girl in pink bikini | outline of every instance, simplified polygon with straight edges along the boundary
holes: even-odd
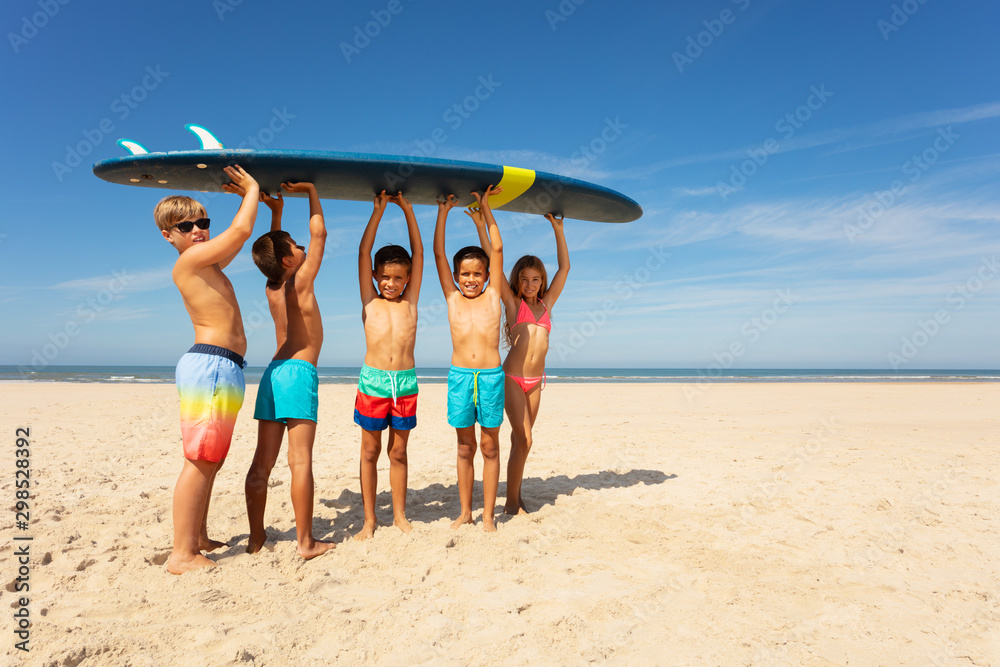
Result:
[[[563,218],[545,214],[555,233],[558,269],[549,285],[543,262],[537,257],[529,255],[519,258],[501,288],[501,296],[505,309],[504,334],[509,351],[503,365],[505,379],[505,410],[511,425],[511,448],[507,471],[507,491],[504,511],[509,514],[527,513],[520,493],[525,463],[532,444],[532,428],[538,413],[541,392],[545,381],[545,359],[549,346],[549,334],[552,326],[550,312],[565,286],[570,267],[569,255],[563,228]],[[483,229],[476,215],[472,214],[478,228]]]

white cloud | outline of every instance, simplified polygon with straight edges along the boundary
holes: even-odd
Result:
[[[841,143],[851,142],[842,150],[853,150],[907,139],[922,131],[949,125],[956,125],[981,120],[1000,117],[1000,101],[971,106],[914,113],[856,126],[811,133],[803,133],[784,140],[778,133],[772,137],[762,136],[758,144],[723,151],[675,157],[644,167],[616,172],[613,176],[617,178],[641,178],[665,169],[692,164],[747,159],[746,148],[756,148],[770,137],[776,139],[780,145],[778,154]]]
[[[113,269],[110,273],[94,277],[77,279],[66,281],[54,285],[49,289],[78,293],[91,293],[109,290],[114,293],[147,291],[173,287],[171,275],[172,267],[157,268],[139,272],[135,272],[124,268],[118,269]]]

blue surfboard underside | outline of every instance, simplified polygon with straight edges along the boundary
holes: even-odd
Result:
[[[449,194],[455,194],[464,206],[474,202],[470,191],[482,191],[489,185],[498,185],[504,175],[504,166],[453,160],[358,153],[281,150],[256,151],[223,149],[183,151],[132,155],[100,161],[93,166],[94,175],[112,183],[177,190],[222,192],[222,184],[229,181],[222,167],[238,164],[254,177],[264,191],[272,195],[277,193],[282,182],[308,181],[314,183],[321,198],[363,201],[370,201],[381,189],[393,193],[400,191],[414,204],[431,205]],[[534,182],[524,193],[497,210],[533,214],[552,213],[574,219],[618,223],[630,222],[642,216],[642,209],[635,201],[618,192],[576,179],[536,171]],[[282,193],[286,196],[305,196],[301,194]]]

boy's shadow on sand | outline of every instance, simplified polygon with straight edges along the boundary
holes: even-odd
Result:
[[[528,512],[536,512],[548,505],[554,505],[559,496],[569,496],[579,489],[595,490],[630,487],[642,483],[648,485],[659,484],[678,477],[658,470],[633,470],[622,472],[604,471],[573,476],[561,475],[548,478],[525,477],[521,485]],[[313,519],[313,532],[316,539],[338,542],[348,539],[360,530],[364,522],[363,500],[359,491],[344,489],[336,499],[325,498],[318,494]],[[433,484],[422,489],[407,489],[407,518],[413,524],[430,523],[443,519],[456,519],[461,512],[457,483],[447,485]],[[267,525],[267,540],[263,550],[272,550],[279,542],[296,542],[296,531],[294,523],[281,522],[289,528],[283,531]],[[382,529],[392,525],[392,506],[391,491],[384,491],[376,495],[376,512]],[[219,560],[244,553],[249,533],[232,536],[223,550],[213,552],[211,560]],[[495,518],[497,523],[503,523],[515,517],[504,514],[502,500],[506,495],[506,482],[500,482],[498,489],[498,499]],[[482,506],[482,482],[476,481],[473,492],[473,514],[478,525]],[[286,489],[280,486],[269,488],[269,495],[280,493]],[[342,510],[331,518],[328,508]],[[166,562],[167,551],[162,560]]]
[[[678,476],[655,470],[634,470],[619,472],[605,470],[597,473],[582,474],[572,477],[561,475],[548,478],[526,477],[522,483],[522,491],[528,511],[535,512],[548,505],[554,505],[559,496],[569,496],[579,489],[595,490],[630,487],[642,483],[648,485],[659,484]],[[460,515],[460,503],[457,483],[449,484],[433,484],[421,489],[407,489],[407,518],[412,523],[432,523],[443,518],[453,520]],[[319,498],[313,530],[317,536],[326,535],[326,539],[333,539],[333,532],[346,530],[351,535],[360,530],[364,522],[363,502],[360,492],[346,489],[335,500]],[[376,512],[382,527],[392,524],[392,500],[390,490],[376,495]],[[506,495],[506,482],[500,482],[495,520],[501,524],[514,517],[503,513],[503,500]],[[482,482],[476,481],[473,492],[473,515],[477,518],[482,509]],[[323,507],[343,509],[332,521],[324,516]],[[293,528],[284,534],[294,541],[296,533]],[[329,532],[323,532],[322,528],[329,528]]]

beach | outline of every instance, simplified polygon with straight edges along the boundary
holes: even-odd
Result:
[[[1000,463],[1000,383],[812,383],[674,384],[550,383],[544,391],[523,487],[528,516],[502,515],[510,428],[502,427],[498,534],[481,531],[482,490],[476,483],[473,526],[448,527],[458,513],[454,430],[446,424],[445,384],[421,384],[417,426],[409,440],[408,536],[391,526],[387,457],[381,457],[378,504],[381,526],[367,543],[351,539],[363,520],[358,474],[360,430],[353,422],[354,386],[322,384],[314,461],[316,538],[335,540],[337,549],[311,562],[298,558],[284,451],[272,475],[266,519],[270,541],[260,554],[245,554],[248,532],[242,484],[257,441],[252,408],[257,386],[249,385],[228,459],[217,477],[209,519],[209,534],[229,545],[209,555],[219,566],[176,577],[164,570],[172,539],[171,498],[182,461],[176,388],[170,384],[29,383],[0,383],[0,412],[7,437],[0,488],[11,509],[2,516],[4,663],[32,665],[137,665],[434,664],[893,665],[1000,664]],[[30,427],[30,524],[22,530],[15,521],[15,428]],[[17,650],[13,609],[28,597],[30,653]],[[29,549],[28,590],[18,590],[17,549]]]

